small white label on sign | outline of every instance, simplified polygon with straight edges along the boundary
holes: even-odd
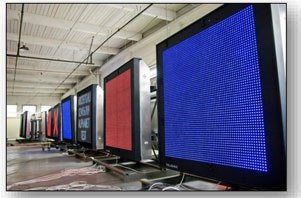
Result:
[[[82,130],[84,131],[81,131],[81,140],[85,141],[86,139],[86,131]]]

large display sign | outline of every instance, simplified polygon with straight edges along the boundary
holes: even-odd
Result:
[[[103,149],[104,140],[103,139],[103,91],[97,84],[93,84],[77,93],[77,132],[76,130],[77,136],[77,143],[87,148],[96,149]]]
[[[61,105],[60,103],[58,104],[57,105],[53,107],[52,112],[52,137],[53,139],[61,141],[62,140],[61,125]]]
[[[31,113],[27,111],[23,112],[21,115],[20,132],[19,136],[26,139],[30,139],[31,137]]]
[[[129,69],[110,81],[106,85],[106,93],[105,97],[106,105],[106,145],[112,147],[128,150],[132,150],[132,120],[131,81],[131,70]]]
[[[83,94],[78,97],[78,129],[79,137],[78,137],[81,142],[91,143],[91,112],[92,104],[91,91],[89,91]]]
[[[46,136],[48,138],[52,138],[52,109],[49,109],[48,114],[48,119],[47,126],[48,124]]]
[[[157,46],[158,66],[158,96],[160,159],[162,165],[173,169],[252,188],[275,190],[286,190],[286,165],[284,141],[281,110],[276,59],[275,52],[270,5],[264,4],[247,5],[243,4],[231,4],[222,7],[166,40]]]
[[[151,133],[150,90],[149,67],[140,59],[134,58],[132,59],[104,78],[105,104],[105,114],[104,119],[105,131],[105,149],[110,152],[123,158],[138,161],[142,159],[147,159],[151,158]]]
[[[75,130],[76,126],[75,113],[76,109],[75,111],[76,96],[72,95],[62,100],[62,123],[63,141],[66,142],[67,142],[75,144],[76,142],[76,137]]]
[[[70,140],[72,139],[71,122],[71,110],[70,105],[71,107],[70,103],[71,103],[69,99],[68,101],[67,101],[63,103],[62,104],[62,113],[63,129],[63,139],[67,139]]]

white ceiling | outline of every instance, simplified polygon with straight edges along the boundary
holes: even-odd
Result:
[[[92,51],[102,43],[107,38],[119,28],[145,8],[149,4],[24,4],[24,10],[21,39],[21,47],[24,43],[29,49],[29,51],[23,52],[19,51],[21,56],[25,56],[76,61],[81,61],[87,57],[93,35],[94,37]],[[187,4],[154,4],[141,15],[114,36],[99,49],[93,56],[93,61],[94,65],[81,65],[56,91],[55,89],[78,64],[72,63],[61,62],[32,59],[27,59],[19,57],[16,72],[16,78],[14,79],[16,57],[7,56],[7,95],[61,96],[71,88],[91,73],[95,68],[102,66],[109,58],[118,54],[121,50],[142,39],[146,33],[155,29],[158,24],[171,22],[177,18],[179,11],[189,7]],[[21,4],[7,4],[7,54],[17,55],[21,10]]]

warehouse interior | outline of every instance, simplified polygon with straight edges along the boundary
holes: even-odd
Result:
[[[37,3],[6,3],[6,101],[7,105],[6,138],[6,191],[200,191],[286,191],[286,176],[286,4],[242,4],[154,3],[147,4]]]

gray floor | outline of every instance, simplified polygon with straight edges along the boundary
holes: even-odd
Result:
[[[155,168],[141,164],[127,163],[127,169],[118,167],[129,173],[129,176],[123,177],[115,173],[98,166],[99,170],[94,166],[91,161],[85,161],[74,156],[53,148],[49,151],[42,151],[40,143],[31,144],[33,143],[22,144],[14,143],[14,146],[7,145],[7,191],[21,191],[36,190],[43,191],[58,190],[62,191],[67,190],[77,190],[94,191],[109,190],[111,191],[128,190],[139,191],[148,189],[142,186],[140,179],[153,179],[166,177],[179,175],[179,173],[171,170],[161,171]],[[215,183],[211,183],[199,180],[196,181],[192,180],[185,183],[190,189],[215,190],[221,190],[225,188]],[[169,185],[175,185],[179,183],[182,178],[177,178],[176,182],[166,181]],[[134,168],[134,171],[128,169]]]
[[[57,179],[53,179],[42,182],[23,182],[44,176],[50,177],[58,174],[67,169],[79,168],[92,166],[92,162],[85,162],[82,160],[61,152],[53,148],[49,151],[45,151],[43,152],[40,145],[30,146],[21,146],[17,144],[16,146],[7,146],[7,189],[12,191],[17,190],[26,190],[36,188],[34,189],[42,190],[52,186],[67,185],[73,182],[84,182],[93,185],[104,185],[106,186],[88,189],[91,190],[113,190],[119,188],[123,190],[140,190],[142,186],[139,180],[130,182],[125,182],[119,177],[109,172],[105,172],[88,175],[76,175],[64,176]]]

